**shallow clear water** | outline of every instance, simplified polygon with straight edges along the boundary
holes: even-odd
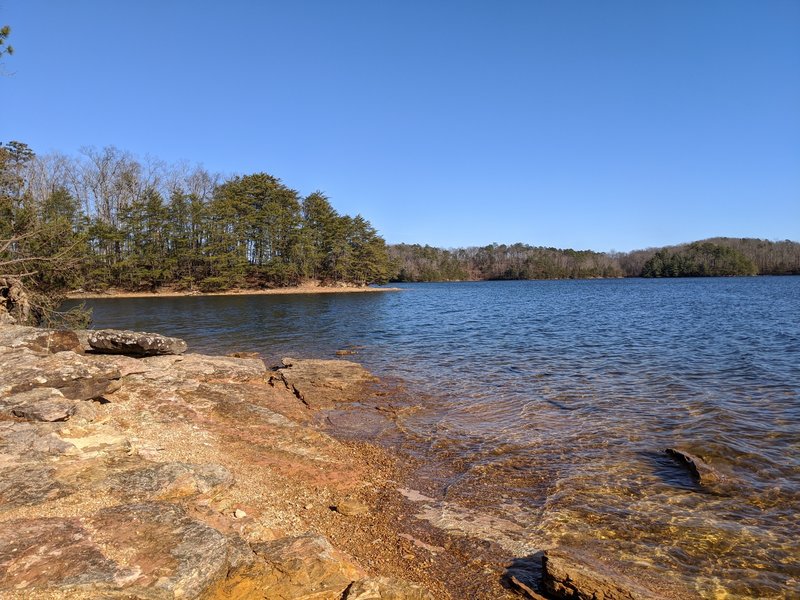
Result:
[[[407,450],[429,455],[449,467],[438,484],[439,497],[514,520],[531,548],[563,544],[582,547],[680,580],[702,597],[800,597],[800,277],[451,283],[409,285],[397,293],[93,300],[94,326],[151,330],[184,337],[193,350],[218,353],[256,349],[276,365],[282,356],[328,357],[346,345],[363,346],[356,359],[381,376],[403,379],[421,407],[399,418]],[[725,483],[704,489],[662,452],[673,445],[702,456],[727,477]]]

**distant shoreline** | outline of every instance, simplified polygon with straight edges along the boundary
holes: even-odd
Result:
[[[103,292],[74,292],[66,294],[66,298],[72,300],[93,299],[155,298],[174,297],[215,296],[264,295],[315,294],[352,293],[366,293],[396,291],[400,291],[400,288],[392,287],[358,287],[354,286],[330,287],[313,284],[303,284],[303,285],[269,289],[253,288],[239,288],[217,292],[179,291],[166,289],[153,292],[137,292],[113,289]]]

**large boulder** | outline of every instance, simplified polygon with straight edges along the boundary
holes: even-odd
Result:
[[[152,333],[127,331],[123,330],[104,329],[91,332],[88,338],[88,342],[91,349],[97,352],[109,354],[120,354],[136,356],[144,356],[182,354],[186,351],[187,345],[184,340]]]

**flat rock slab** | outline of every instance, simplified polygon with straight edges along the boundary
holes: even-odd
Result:
[[[106,329],[89,332],[88,341],[90,348],[97,352],[109,354],[119,354],[137,356],[171,355],[184,353],[187,348],[186,342],[182,339],[164,336],[159,334],[121,330]]]
[[[37,462],[42,463],[52,458],[74,451],[75,447],[72,443],[65,441],[53,432],[47,430],[39,424],[28,422],[0,422],[0,468],[7,466],[17,466],[25,462]]]
[[[401,579],[386,577],[375,577],[360,580],[353,583],[347,591],[344,600],[433,600],[433,596],[421,586]]]
[[[264,561],[264,573],[262,583],[264,598],[284,598],[288,599],[311,598],[340,598],[351,583],[364,577],[365,573],[352,562],[347,555],[337,550],[323,537],[312,534],[306,534],[251,545],[257,556]]]
[[[77,409],[77,405],[75,401],[55,398],[32,402],[24,402],[15,406],[11,411],[14,416],[30,421],[51,422],[65,421],[75,414]]]
[[[56,469],[47,465],[27,464],[0,469],[0,512],[23,506],[32,506],[69,495],[73,491],[71,487],[55,477]],[[15,529],[5,526],[0,529]]]
[[[378,380],[361,365],[352,361],[284,358],[282,362],[284,367],[279,369],[273,379],[280,379],[299,399],[310,407],[317,409],[334,407],[337,403],[357,401],[363,399],[365,386]]]
[[[60,391],[54,388],[41,387],[17,393],[5,395],[0,395],[0,410],[6,410],[24,404],[32,404],[54,400],[63,400],[64,396]]]
[[[111,507],[89,517],[78,519],[48,518],[25,520],[0,531],[0,592],[43,589],[58,590],[64,593],[92,593],[97,597],[176,598],[197,598],[226,578],[232,572],[253,562],[253,556],[241,538],[223,533],[189,517],[181,507],[168,503],[146,503]]]
[[[82,347],[79,337],[74,331],[66,330],[51,330],[25,326],[5,327],[0,326],[0,346],[6,346],[14,348],[26,348],[39,352],[53,353],[65,351],[82,352]]]
[[[113,474],[102,484],[110,490],[133,499],[143,498],[157,500],[170,500],[213,493],[230,487],[234,482],[233,476],[224,466],[211,464],[197,465],[177,462],[146,464],[137,469],[125,470]]]
[[[119,388],[120,369],[113,363],[94,360],[94,357],[70,352],[60,352],[53,354],[41,354],[26,348],[18,348],[8,352],[0,353],[0,398],[38,388],[55,388],[65,397],[74,400],[89,400],[98,398]]]

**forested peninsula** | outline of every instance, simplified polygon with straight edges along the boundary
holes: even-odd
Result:
[[[26,289],[53,299],[73,291],[188,292],[205,293],[239,289],[254,290],[295,286],[311,281],[323,286],[363,286],[390,282],[627,277],[715,276],[800,273],[800,244],[790,241],[775,242],[753,239],[716,238],[673,247],[614,253],[540,247],[519,244],[450,249],[404,244],[388,245],[366,218],[339,214],[322,191],[303,196],[276,177],[264,172],[224,177],[197,166],[173,165],[149,157],[142,159],[113,147],[83,149],[76,157],[57,153],[38,155],[23,142],[0,143],[0,281],[0,295],[8,296],[9,278],[25,282]]]

